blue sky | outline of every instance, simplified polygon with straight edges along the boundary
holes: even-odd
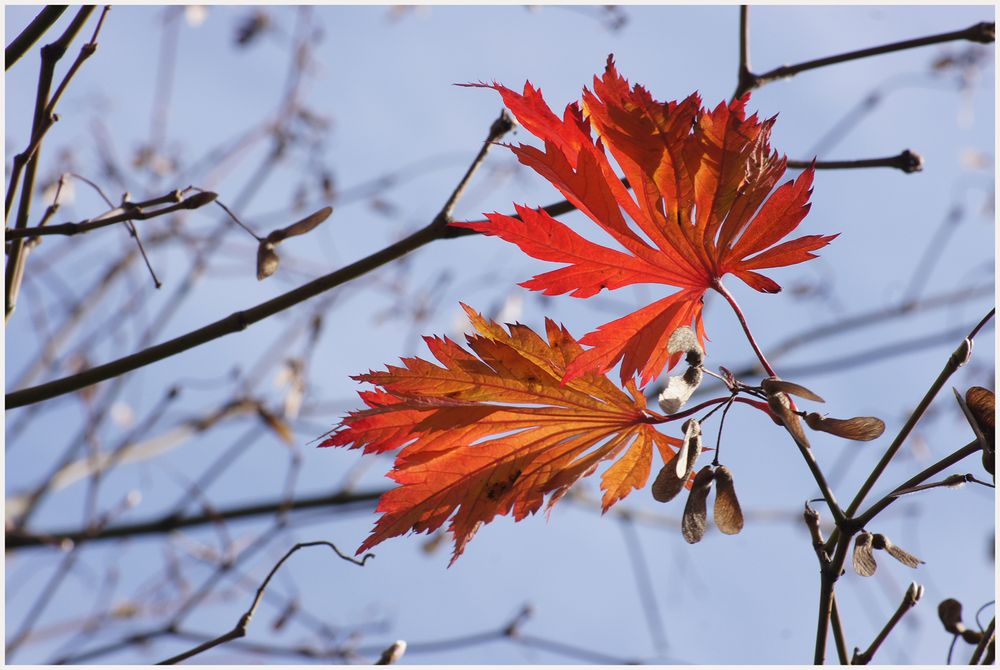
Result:
[[[261,231],[295,218],[287,203],[304,176],[328,169],[342,193],[398,169],[407,176],[381,194],[381,211],[368,199],[337,202],[333,217],[307,238],[288,241],[285,268],[266,282],[253,279],[253,241],[234,230],[197,294],[153,338],[159,342],[269,298],[382,247],[434,218],[502,106],[495,92],[452,85],[493,79],[516,89],[530,79],[556,110],[577,97],[612,52],[622,74],[666,101],[697,91],[711,107],[731,95],[737,79],[737,7],[623,7],[624,27],[609,30],[600,7],[432,6],[395,14],[386,7],[316,7],[309,25],[324,32],[302,98],[308,108],[328,118],[333,127],[315,157],[295,152],[239,212]],[[676,528],[635,523],[667,645],[659,649],[645,617],[622,525],[581,505],[561,502],[549,519],[499,520],[481,530],[460,560],[446,571],[447,554],[422,552],[423,537],[397,538],[376,548],[377,559],[360,571],[321,552],[302,552],[286,565],[276,587],[301,594],[305,606],[340,626],[385,617],[392,627],[364,637],[364,643],[439,640],[501,627],[527,601],[536,609],[524,631],[627,659],[708,663],[796,663],[811,659],[818,580],[808,540],[796,517],[816,489],[791,442],[754,412],[730,412],[725,450],[745,509],[760,513],[738,537],[710,534],[696,547],[685,544]],[[881,158],[909,148],[924,157],[924,171],[909,175],[889,169],[818,172],[803,234],[841,233],[816,261],[770,273],[787,291],[770,297],[728,280],[765,349],[808,327],[893,304],[906,295],[933,239],[933,267],[921,280],[923,296],[993,282],[993,212],[982,213],[993,191],[994,77],[992,49],[978,78],[963,90],[954,72],[931,73],[933,61],[968,45],[948,44],[857,61],[801,74],[754,91],[749,109],[778,118],[771,145],[794,159],[810,159],[819,138],[875,91],[883,95],[873,110],[820,159]],[[537,329],[549,315],[578,335],[662,296],[658,287],[633,287],[585,301],[564,297],[547,299],[515,285],[550,268],[498,240],[476,237],[433,244],[405,259],[405,274],[391,266],[336,295],[313,364],[308,397],[331,408],[323,428],[301,427],[301,492],[328,491],[362,460],[358,453],[314,449],[307,442],[357,404],[350,376],[424,351],[416,334],[457,334],[458,301],[488,312],[505,301],[522,304],[519,320]],[[955,596],[973,611],[993,593],[992,494],[969,485],[901,502],[878,528],[928,563],[916,572],[884,561],[869,584],[849,572],[839,591],[850,644],[867,645],[912,579],[927,586],[925,599],[883,649],[880,662],[943,662],[949,640],[936,621],[936,603]],[[181,28],[166,145],[182,157],[198,156],[278,108],[297,14],[290,6],[267,10],[276,28],[247,49],[235,49],[232,36],[249,9],[213,6],[200,25]],[[75,150],[76,170],[97,180],[98,143],[126,161],[149,136],[163,8],[115,6],[101,35],[99,50],[73,81],[46,147],[41,175],[55,174],[61,146]],[[993,6],[763,6],[751,11],[751,61],[754,71],[993,20]],[[893,436],[959,341],[949,340],[861,367],[844,364],[822,374],[787,375],[821,394],[833,416],[880,415]],[[282,324],[310,313],[303,307],[130,376],[123,397],[141,417],[178,378],[221,379],[236,364],[249,365],[280,336]],[[246,423],[223,427],[151,462],[125,466],[102,486],[101,504],[109,508],[129,490],[142,488],[143,501],[120,520],[148,518],[172,505],[183,486],[248,429]],[[919,335],[971,328],[991,307],[986,297],[802,346],[776,360],[780,370],[801,368]],[[498,147],[456,212],[456,219],[560,200],[556,191]],[[7,451],[7,496],[40,479],[81,423],[79,403],[61,402]],[[214,505],[234,504],[280,494],[288,455],[272,435],[260,436],[210,491]],[[879,492],[970,440],[947,389],[934,404],[939,413],[904,449]],[[84,574],[99,575],[111,561],[122,569],[116,597],[125,601],[162,569],[160,544],[144,540],[83,551]],[[849,499],[889,440],[860,444],[815,437],[816,459],[836,473],[840,497]],[[6,162],[26,142],[38,57],[34,52],[6,74]],[[420,663],[562,663],[567,656],[498,641],[477,647],[409,656]],[[737,369],[752,359],[737,323],[724,303],[708,301],[709,364]],[[129,243],[123,231],[91,233],[57,273],[72,291],[96,276],[107,244],[117,249]],[[53,551],[30,565],[8,554],[7,579],[27,581],[7,603],[7,639],[58,560]],[[368,535],[372,514],[314,516],[295,536],[354,548]],[[161,289],[137,272],[132,287],[156,314],[185,275],[189,258],[169,246],[151,258],[166,288]],[[79,523],[84,485],[75,485],[51,497],[34,520],[40,530]],[[7,330],[6,379],[12,385],[36,346],[26,306]],[[992,384],[993,327],[976,342],[975,363],[949,381],[958,388]],[[46,622],[87,611],[95,589],[86,577],[68,580]],[[193,629],[221,634],[244,608],[238,600],[201,608],[190,621]],[[232,204],[266,145],[236,168],[204,186]],[[432,311],[416,333],[392,314],[434,285]],[[140,663],[158,660],[185,648],[175,639],[99,660]],[[76,199],[59,214],[73,221],[99,212],[97,199],[77,184]],[[100,362],[134,351],[137,328],[95,349]],[[663,507],[639,490],[621,505],[677,519],[682,506]],[[124,187],[146,196],[189,184],[127,177]],[[269,611],[249,639],[287,644],[306,633],[268,630]],[[290,543],[278,542],[247,566],[248,575],[262,576]],[[37,10],[32,7],[5,8],[8,43]],[[50,661],[58,645],[39,642],[13,658],[20,663]],[[188,393],[169,416],[177,421],[215,396]],[[362,473],[362,485],[379,486],[391,461],[382,457]],[[966,212],[944,239],[934,236],[956,203]],[[27,296],[55,310],[60,295],[43,285]],[[195,232],[213,228],[218,217],[198,212],[186,222]],[[203,662],[235,662],[249,657],[222,647]],[[399,303],[384,288],[398,277],[406,292]],[[563,218],[587,234],[593,229],[580,214]],[[100,439],[112,444],[123,429],[108,425]],[[253,538],[254,524],[237,523],[233,534]],[[52,240],[36,253],[54,253],[65,240]],[[98,120],[111,132],[110,144],[94,131]],[[210,544],[215,536],[206,529],[189,537]],[[968,167],[975,155],[985,155],[986,169]],[[313,190],[308,205],[326,205]],[[532,142],[523,129],[512,140]]]

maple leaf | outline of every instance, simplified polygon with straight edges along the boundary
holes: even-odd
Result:
[[[376,511],[383,513],[358,553],[408,531],[431,532],[447,522],[454,537],[453,563],[481,524],[510,513],[518,521],[540,510],[546,500],[548,509],[579,479],[594,472],[600,462],[619,458],[601,477],[604,511],[635,489],[644,486],[649,476],[654,446],[666,463],[681,441],[658,432],[652,425],[667,419],[646,409],[646,398],[629,379],[624,392],[604,376],[586,371],[563,384],[566,368],[583,350],[566,329],[546,319],[546,340],[522,324],[509,324],[507,330],[463,305],[476,332],[466,337],[470,352],[448,338],[428,337],[424,341],[440,365],[418,358],[402,358],[402,365],[353,377],[379,388],[359,393],[368,408],[349,413],[321,446],[347,446],[375,454],[400,449],[389,476],[399,485],[382,495]]]
[[[775,189],[786,168],[786,159],[771,151],[769,137],[775,118],[761,121],[744,113],[749,94],[711,110],[703,109],[696,93],[679,102],[658,103],[641,85],[632,86],[618,74],[610,55],[603,78],[594,77],[593,91],[584,88],[582,102],[568,105],[561,119],[547,106],[540,91],[527,82],[520,94],[499,84],[471,84],[495,89],[523,127],[544,142],[544,149],[522,144],[509,147],[521,161],[552,183],[565,198],[609,235],[621,250],[591,242],[541,210],[516,205],[517,217],[486,213],[487,220],[452,223],[512,242],[533,257],[566,265],[523,282],[521,286],[553,295],[569,293],[580,298],[638,283],[662,283],[680,290],[633,313],[602,326],[579,340],[590,348],[567,367],[567,381],[588,371],[604,373],[620,361],[622,382],[640,372],[642,386],[681,358],[666,352],[669,336],[680,326],[693,324],[702,346],[705,340],[702,312],[704,291],[720,288],[719,279],[730,273],[760,292],[775,293],[782,288],[757,270],[802,263],[837,236],[810,235],[780,243],[801,221],[809,209],[813,168]],[[634,193],[633,197],[615,172],[605,150],[619,165]]]

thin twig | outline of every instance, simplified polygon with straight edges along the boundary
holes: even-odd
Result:
[[[905,173],[912,173],[922,171],[923,167],[923,158],[919,155],[907,149],[896,155],[879,158],[832,161],[815,161],[789,160],[786,165],[790,168],[805,169],[811,166],[817,169],[861,169],[887,167],[900,170]]]
[[[828,634],[831,624],[835,599],[835,585],[839,578],[846,558],[850,540],[846,537],[836,545],[836,550],[829,564],[821,568],[820,575],[821,588],[819,600],[817,629],[814,654],[814,664],[821,665],[825,662]],[[838,529],[833,531],[836,535]],[[827,547],[831,544],[828,540]]]
[[[748,77],[747,84],[736,91],[739,95],[776,80],[789,78],[802,72],[849,61],[952,41],[964,40],[981,43],[991,43],[995,41],[995,24],[991,22],[981,22],[965,29],[902,41],[813,60],[789,66],[781,66],[765,73]]]
[[[946,457],[929,466],[895,488],[865,511],[854,517],[853,524],[860,528],[870,523],[873,518],[894,502],[899,499],[900,495],[920,485],[928,479],[936,475],[964,459],[981,451],[978,441],[974,440]]]
[[[899,606],[866,650],[862,652],[856,648],[850,665],[866,665],[870,662],[877,650],[894,628],[902,619],[908,611],[914,607],[920,599],[923,593],[923,587],[914,582],[910,584]]]
[[[147,535],[168,533],[184,528],[199,526],[222,520],[231,520],[273,515],[282,507],[289,511],[333,507],[371,509],[377,500],[384,494],[385,490],[378,489],[348,493],[339,493],[296,498],[291,504],[284,498],[216,510],[212,513],[204,513],[187,516],[172,514],[146,521],[112,526],[92,532],[84,529],[62,530],[49,533],[27,533],[19,531],[8,531],[5,538],[7,550],[44,546],[58,545],[67,540],[76,544]]]
[[[212,640],[208,641],[182,653],[169,658],[158,664],[175,664],[197,655],[232,640],[244,637],[264,593],[272,578],[285,561],[301,549],[314,546],[326,546],[333,550],[341,559],[362,566],[373,554],[366,554],[359,560],[344,554],[332,543],[327,541],[314,541],[310,542],[299,543],[292,547],[273,567],[259,587],[249,608],[240,618],[232,630]]]
[[[854,514],[895,455],[937,394],[950,376],[968,361],[972,351],[973,339],[978,331],[992,318],[995,308],[977,324],[951,355],[938,377],[933,383],[869,476],[861,487],[849,506],[847,511],[848,517]]]
[[[834,637],[835,645],[838,655],[838,660],[841,665],[848,665],[849,661],[846,642],[843,627],[840,616],[836,592],[831,593],[831,617],[830,622]]]
[[[218,197],[215,193],[202,191],[174,204],[154,210],[145,210],[140,203],[127,203],[122,207],[99,217],[78,222],[71,222],[27,229],[6,229],[5,240],[28,239],[37,237],[57,235],[69,236],[76,235],[119,223],[137,220],[147,220],[182,210],[194,210],[210,203]]]
[[[736,91],[733,95],[734,99],[740,97],[752,87],[753,73],[752,75],[749,53],[749,7],[746,5],[741,5],[739,15],[739,53],[738,76],[738,83]]]
[[[43,47],[41,51],[41,63],[32,124],[31,139],[27,148],[13,158],[5,201],[5,220],[10,214],[14,198],[20,184],[20,199],[14,227],[19,229],[27,227],[37,168],[37,151],[43,131],[56,64],[65,53],[69,45],[93,11],[93,7],[85,7],[80,9],[68,27],[57,40]],[[10,246],[5,276],[6,283],[5,298],[5,321],[9,319],[14,310],[19,289],[23,276],[28,251],[23,242],[17,241]],[[20,182],[23,170],[24,180]]]
[[[984,652],[993,644],[995,644],[995,616],[991,620],[975,649],[970,659],[970,665],[978,664],[983,657]],[[986,660],[990,660],[988,657]]]

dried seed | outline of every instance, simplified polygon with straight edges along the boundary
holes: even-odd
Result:
[[[801,425],[799,417],[795,412],[791,410],[791,404],[790,400],[786,394],[780,391],[773,394],[768,395],[768,405],[771,410],[782,422],[788,431],[799,444],[806,448],[810,448],[810,445]]]
[[[692,365],[687,369],[682,378],[693,390],[697,388],[702,380],[703,376],[703,372],[701,367]]]
[[[780,392],[786,393],[807,399],[817,402],[825,402],[822,398],[810,390],[796,383],[783,380],[773,377],[763,380],[761,386],[766,393],[770,395]]]
[[[654,499],[659,502],[668,502],[677,496],[686,482],[686,478],[679,478],[676,473],[676,464],[679,454],[675,454],[673,458],[662,468],[651,486],[651,491]]]
[[[961,633],[963,640],[970,644],[975,645],[979,643],[983,637],[983,633],[977,630],[970,629],[966,628]]]
[[[685,360],[692,367],[699,367],[703,364],[704,358],[704,352],[699,344],[695,331],[689,326],[679,326],[671,335],[668,341],[667,347],[668,353],[675,354],[683,352],[687,353]]]
[[[180,208],[191,209],[197,209],[214,201],[218,197],[216,193],[208,191],[201,191],[183,200],[180,204]]]
[[[714,506],[714,522],[721,532],[732,535],[737,534],[742,530],[744,523],[744,517],[735,491],[732,473],[728,467],[721,465],[715,469],[714,475],[716,482],[716,494]]]
[[[683,352],[688,352],[694,350],[701,351],[696,334],[691,326],[681,326],[674,330],[669,339],[667,345],[668,352],[672,354]]]
[[[995,396],[993,392],[981,387],[972,387],[966,391],[965,403],[979,432],[982,436],[983,445],[982,460],[984,468],[990,475],[995,475]]]
[[[696,419],[690,419],[683,424],[685,436],[681,447],[659,472],[651,487],[652,496],[659,502],[670,502],[680,491],[689,478],[702,448],[700,424]]]
[[[687,542],[693,544],[701,540],[705,532],[707,517],[707,508],[706,501],[711,489],[711,484],[714,477],[712,466],[707,465],[696,474],[684,511],[682,519],[682,534]]]
[[[994,444],[995,434],[995,393],[989,390],[979,386],[968,388],[964,400],[974,416],[979,427],[990,442]]]
[[[295,443],[294,433],[290,426],[283,420],[262,406],[258,406],[257,410],[258,415],[268,428],[275,432],[280,439],[287,444],[291,445]]]
[[[852,565],[856,573],[862,576],[871,576],[875,574],[877,567],[872,550],[872,541],[873,537],[871,533],[864,531],[856,536],[854,549],[852,557]]]
[[[689,419],[683,426],[685,431],[685,435],[678,460],[675,466],[675,470],[678,478],[686,479],[694,467],[696,461],[702,450],[700,423],[695,419]]]
[[[883,549],[897,560],[911,568],[916,568],[924,562],[906,551],[896,546],[885,536],[881,534],[875,534],[873,537],[873,547],[877,549]]]
[[[287,238],[304,234],[312,230],[328,218],[332,212],[332,208],[328,206],[323,208],[296,222],[285,227],[273,231],[266,237],[267,241],[275,244]]]
[[[673,414],[680,410],[696,389],[701,380],[701,369],[691,367],[684,376],[672,376],[668,377],[666,386],[659,396],[658,401],[661,410],[667,414]],[[690,381],[688,377],[692,370],[697,371]]]
[[[277,270],[280,260],[274,249],[274,245],[266,240],[264,240],[259,243],[257,254],[257,279],[262,280],[270,276]]]
[[[938,607],[938,612],[939,618],[944,627],[947,632],[957,635],[961,633],[966,628],[962,622],[962,604],[955,599],[950,598],[941,602]]]
[[[883,421],[875,417],[855,417],[848,419],[839,419],[828,417],[824,417],[814,411],[805,415],[805,422],[811,429],[830,433],[846,439],[858,441],[869,441],[879,437],[884,433],[885,425]]]

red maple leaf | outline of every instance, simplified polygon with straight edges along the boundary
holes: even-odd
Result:
[[[403,366],[353,377],[380,388],[359,393],[369,409],[349,413],[321,446],[349,446],[375,454],[400,449],[389,476],[400,485],[381,496],[377,509],[382,514],[358,554],[389,538],[409,532],[431,532],[447,522],[454,537],[453,563],[481,524],[508,513],[517,521],[540,510],[547,495],[549,508],[580,478],[593,473],[600,462],[619,458],[602,476],[604,510],[648,481],[654,445],[666,463],[681,441],[658,432],[652,425],[667,419],[646,409],[646,399],[630,379],[626,384],[627,395],[604,376],[585,371],[563,384],[567,366],[583,350],[565,329],[546,319],[546,340],[521,324],[508,325],[509,332],[463,305],[477,333],[466,336],[471,353],[448,338],[427,337],[426,343],[440,365],[417,358],[402,359]]]
[[[517,206],[517,218],[497,213],[487,214],[487,220],[452,224],[511,241],[533,257],[566,265],[522,283],[528,289],[585,298],[600,292],[639,283],[660,283],[681,289],[633,313],[602,326],[579,340],[590,347],[567,367],[566,381],[588,371],[604,373],[621,360],[622,382],[641,371],[641,386],[657,376],[668,363],[672,368],[681,355],[668,356],[666,342],[677,327],[693,324],[703,347],[705,336],[702,320],[703,294],[709,289],[721,290],[719,280],[729,272],[760,292],[775,293],[782,287],[756,270],[796,264],[815,257],[813,251],[828,244],[835,236],[811,235],[777,244],[799,225],[809,208],[813,168],[774,190],[786,167],[786,160],[770,150],[769,138],[774,118],[761,122],[744,114],[749,95],[707,111],[696,93],[680,102],[659,103],[640,85],[631,86],[618,74],[610,55],[603,78],[594,78],[594,91],[584,89],[582,103],[567,105],[562,119],[552,112],[537,89],[527,82],[521,95],[499,84],[474,84],[496,89],[521,125],[544,142],[544,150],[526,145],[510,146],[518,159],[551,182],[569,201],[613,238],[621,250],[591,242],[543,211]],[[634,198],[616,174],[605,151],[609,151],[634,191]]]

